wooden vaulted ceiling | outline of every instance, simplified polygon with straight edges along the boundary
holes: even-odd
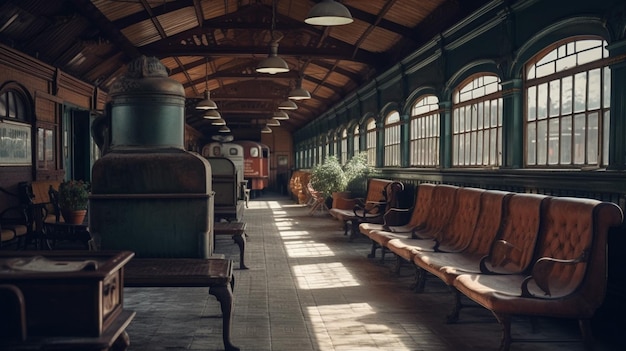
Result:
[[[114,80],[125,72],[127,62],[141,55],[156,56],[170,70],[170,77],[183,84],[187,98],[186,123],[209,137],[217,129],[194,108],[207,87],[231,129],[260,129],[301,78],[302,87],[311,93],[312,99],[297,102],[298,110],[288,111],[290,119],[280,123],[288,131],[295,131],[314,119],[345,97],[435,36],[474,11],[489,0],[340,0],[350,11],[355,20],[352,24],[334,27],[311,26],[303,22],[309,10],[318,1],[306,0],[5,0],[0,3],[0,41],[107,91]],[[257,73],[254,67],[268,55],[272,32],[275,39],[279,38],[278,55],[288,63],[291,71],[273,75]]]

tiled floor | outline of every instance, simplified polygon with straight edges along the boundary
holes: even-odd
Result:
[[[308,208],[296,204],[288,198],[265,195],[251,201],[245,215],[248,237],[246,256],[247,270],[235,270],[234,311],[232,340],[234,344],[247,351],[370,350],[499,350],[500,330],[492,315],[480,307],[464,309],[458,324],[445,324],[445,317],[452,305],[453,297],[448,288],[435,279],[429,280],[424,293],[417,294],[409,289],[413,271],[406,267],[398,277],[390,273],[391,261],[382,264],[367,258],[369,244],[364,238],[349,242],[345,236],[339,222],[324,214],[309,215]],[[204,288],[125,288],[125,307],[136,311],[137,315],[127,330],[130,336],[130,351],[223,350],[219,304]],[[550,335],[565,339],[579,336],[576,322],[539,319],[539,332],[532,335],[529,320],[521,318],[513,320],[514,337],[543,337]],[[519,343],[512,346],[511,350],[584,350],[579,343]],[[227,237],[217,238],[216,251],[238,262],[238,247]],[[599,340],[596,350],[618,350],[618,346]]]

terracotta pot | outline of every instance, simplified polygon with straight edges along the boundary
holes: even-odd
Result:
[[[84,221],[86,216],[87,210],[64,210],[66,209],[62,210],[61,211],[65,223],[76,224],[82,224]]]
[[[342,206],[338,206],[337,201],[338,198],[347,199],[349,199],[351,196],[351,192],[349,191],[343,191],[339,192],[333,192],[332,195],[332,203],[331,208],[338,208]]]

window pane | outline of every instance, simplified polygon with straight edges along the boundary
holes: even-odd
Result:
[[[598,114],[594,112],[594,113],[589,114],[587,122],[587,164],[598,164],[598,132],[599,128],[598,121]]]
[[[537,163],[541,165],[542,164],[547,164],[547,145],[548,141],[547,128],[547,120],[543,120],[538,122],[537,127]]]
[[[549,136],[549,147],[548,164],[558,164],[559,158],[559,119],[550,119],[548,128]]]
[[[536,123],[529,123],[527,126],[527,139],[526,144],[527,165],[536,165],[536,150],[537,152],[536,144],[537,140],[536,139]]]
[[[561,153],[560,158],[560,164],[571,164],[571,134],[572,136],[571,116],[561,118],[560,149]]]
[[[595,69],[590,71],[588,77],[589,82],[588,104],[587,109],[592,110],[600,108],[600,102],[602,91],[601,93],[602,86],[600,78],[600,69]]]
[[[527,90],[527,119],[528,121],[532,121],[536,119],[536,109],[537,111],[536,102],[536,88],[537,87],[533,86]]]
[[[561,114],[572,114],[572,76],[563,77],[561,87],[562,85],[562,100],[561,98],[562,109]]]
[[[603,70],[603,76],[604,74],[603,81],[603,108],[609,108],[610,106],[611,83],[611,76],[610,72],[611,72],[609,67],[604,67]]]
[[[586,72],[575,74],[574,83],[575,98],[574,111],[579,112],[584,111],[586,106],[585,104],[586,100],[587,82]]]
[[[585,144],[586,134],[585,117],[583,114],[579,114],[574,117],[574,163],[579,165],[585,163]]]
[[[560,80],[555,80],[549,83],[550,94],[549,92],[549,116],[553,117],[559,115],[560,111],[560,94],[561,96],[560,87]]]
[[[547,83],[546,85],[545,83],[538,86],[537,112],[538,118],[541,119],[546,118],[548,114],[547,115],[548,97],[548,90]]]

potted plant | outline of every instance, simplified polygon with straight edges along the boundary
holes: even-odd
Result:
[[[373,167],[367,162],[367,153],[361,152],[362,153],[355,154],[343,167],[346,178],[346,190],[352,193],[356,194],[364,192],[367,186],[367,180],[374,171]]]
[[[66,223],[81,224],[86,216],[90,187],[90,183],[80,180],[71,180],[62,182],[59,186],[58,200],[62,215]]]
[[[314,167],[311,174],[310,182],[314,190],[323,193],[326,198],[330,198],[333,192],[341,192],[346,190],[347,182],[344,171],[336,156],[330,156],[321,164]]]
[[[313,168],[311,176],[311,185],[316,191],[320,191],[328,198],[332,197],[333,201],[332,207],[335,207],[336,198],[350,198],[352,193],[359,193],[364,191],[368,177],[373,171],[372,167],[367,163],[367,154],[363,152],[353,156],[344,166],[341,166],[336,156],[330,156],[321,164]]]

